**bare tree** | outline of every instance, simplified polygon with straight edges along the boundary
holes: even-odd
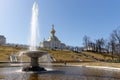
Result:
[[[118,29],[117,29],[113,31],[112,35],[114,38],[114,40],[115,38],[120,45],[120,30]]]
[[[83,43],[84,47],[88,50],[88,47],[90,42],[90,38],[89,37],[85,35],[83,38]]]
[[[112,56],[112,60],[114,57],[115,52],[116,54],[116,43],[117,45],[116,40],[117,40],[115,35],[114,32],[113,32],[110,37],[110,43]]]
[[[105,40],[102,38],[97,40],[96,41],[96,50],[97,52],[102,53],[102,50],[105,44]]]
[[[111,41],[112,53],[112,59],[114,59],[114,55],[118,55],[117,56],[120,62],[120,30],[114,30],[111,36],[112,37]]]
[[[89,42],[88,46],[90,47],[92,52],[93,52],[97,51],[95,49],[95,43],[93,42]]]
[[[107,53],[110,53],[111,47],[111,43],[110,42],[106,42],[105,48],[107,51]]]

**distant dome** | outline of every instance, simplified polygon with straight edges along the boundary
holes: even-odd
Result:
[[[47,41],[56,41],[60,42],[58,38],[55,36],[55,32],[56,32],[54,28],[54,25],[52,25],[51,35],[48,39]]]
[[[43,41],[43,42],[40,43],[40,47],[50,49],[65,49],[66,47],[67,46],[63,43],[61,43],[61,41],[55,36],[56,30],[54,29],[54,25],[52,25],[52,28],[50,32],[51,34],[48,39]]]

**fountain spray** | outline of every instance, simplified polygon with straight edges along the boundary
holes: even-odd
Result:
[[[35,1],[32,8],[32,13],[31,26],[31,32],[30,41],[30,45],[29,50],[31,51],[35,51],[37,46],[37,42],[38,34],[39,30],[38,32],[39,28],[38,30],[38,4],[35,2],[37,1]]]

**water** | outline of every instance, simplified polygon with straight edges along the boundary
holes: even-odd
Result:
[[[38,5],[35,1],[32,8],[32,14],[31,27],[31,32],[30,41],[30,45],[29,50],[36,50],[37,44],[38,32],[39,32],[38,29],[39,31],[38,26]]]
[[[102,69],[94,68],[73,66],[53,66],[53,70],[52,71],[50,70],[49,72],[49,70],[46,72],[40,72],[36,74],[37,73],[29,72],[23,72],[21,71],[21,67],[12,67],[4,68],[0,68],[0,76],[5,76],[3,77],[5,78],[1,79],[0,80],[120,80],[120,71],[115,71],[111,69],[110,70]],[[110,73],[112,74],[109,74]],[[108,74],[110,75],[107,75]]]

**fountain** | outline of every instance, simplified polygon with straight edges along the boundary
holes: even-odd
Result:
[[[39,62],[38,61],[39,57],[41,57],[46,54],[48,53],[41,51],[27,51],[22,54],[29,56],[27,57],[30,57],[31,61],[29,66],[23,67],[23,69],[21,70],[26,71],[46,71],[44,68],[39,66]]]
[[[31,28],[31,33],[30,44],[29,51],[27,51],[23,52],[23,54],[28,56],[31,60],[30,65],[26,67],[22,67],[24,68],[21,70],[26,71],[46,71],[44,68],[39,66],[39,60],[38,62],[39,57],[43,57],[42,56],[47,54],[47,52],[42,51],[38,51],[37,48],[37,44],[38,30],[38,6],[36,2],[36,0],[33,5],[32,11],[32,15]]]

